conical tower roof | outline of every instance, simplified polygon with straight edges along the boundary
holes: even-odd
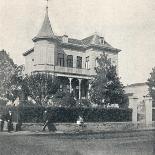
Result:
[[[39,32],[36,37],[33,38],[34,42],[36,39],[43,39],[46,38],[44,39],[50,38],[54,38],[54,35],[51,25],[48,15],[48,7],[46,7],[46,11],[44,20],[41,28]]]

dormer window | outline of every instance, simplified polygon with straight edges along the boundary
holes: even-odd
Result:
[[[63,43],[68,43],[68,36],[67,35],[63,35],[62,39]]]
[[[102,37],[100,37],[100,43],[103,44],[104,44],[104,38]]]

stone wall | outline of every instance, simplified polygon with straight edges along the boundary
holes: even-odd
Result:
[[[87,123],[89,122],[85,123],[85,126],[82,130],[87,131],[95,132],[110,131],[119,131],[130,130],[135,129],[135,128],[132,122],[114,122],[98,123]],[[78,125],[75,123],[55,123],[56,127],[58,131],[67,132],[73,132],[81,130]],[[41,131],[43,127],[43,124],[41,123],[35,124],[37,123],[24,123],[22,127],[23,130],[30,131]]]

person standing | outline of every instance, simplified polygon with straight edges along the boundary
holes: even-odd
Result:
[[[0,131],[3,132],[4,127],[4,123],[5,119],[4,115],[1,115],[0,122]]]
[[[13,131],[13,127],[12,118],[12,113],[10,109],[9,111],[6,118],[7,118],[7,122],[9,122],[7,124],[8,128],[8,132]]]

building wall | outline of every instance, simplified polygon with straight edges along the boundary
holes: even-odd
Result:
[[[145,98],[143,97],[146,96],[149,94],[148,89],[148,85],[145,83],[140,83],[142,84],[137,84],[126,86],[124,89],[127,95],[128,94],[133,94],[131,95],[137,97],[139,101],[141,101]]]
[[[52,42],[50,42],[46,40],[42,40],[35,42],[34,49],[34,65],[41,65],[45,64],[45,66],[48,65],[54,65],[55,61],[54,59],[55,57],[55,44]]]
[[[100,57],[101,53],[102,55],[104,51],[107,55],[109,59],[110,57],[112,65],[115,65],[117,69],[118,72],[118,53],[113,53],[113,52],[98,50],[90,49],[86,51],[86,56],[85,57],[89,56],[90,58],[90,69],[93,75],[94,73],[95,75],[95,67],[97,67],[96,58]]]
[[[63,49],[66,56],[65,60],[66,60],[65,66],[67,66],[67,55],[73,55],[73,68],[76,68],[77,59],[77,55],[78,56],[82,57],[82,68],[85,68],[85,62],[84,64],[85,58],[85,52],[83,51],[68,49],[64,49],[66,48]]]
[[[33,71],[52,71],[56,68],[53,67],[57,65],[57,55],[62,52],[64,55],[65,64],[64,67],[67,67],[67,55],[73,55],[73,68],[76,68],[77,60],[77,56],[83,57],[82,58],[82,69],[85,70],[89,70],[89,72],[85,71],[82,73],[89,73],[89,75],[87,76],[93,75],[95,74],[96,60],[97,57],[101,57],[99,56],[105,52],[108,56],[108,58],[111,58],[111,61],[113,65],[116,65],[118,71],[118,53],[108,51],[100,50],[95,49],[91,48],[85,51],[78,49],[73,49],[69,48],[61,47],[57,44],[51,41],[52,42],[50,42],[46,40],[40,40],[34,43],[34,52],[31,53],[26,56],[25,57],[26,74],[27,72],[28,74]],[[86,68],[86,57],[89,57],[89,68]],[[31,60],[34,59],[34,61]]]
[[[23,71],[27,74],[30,74],[32,71],[34,67],[34,52],[30,53],[29,55],[25,56],[25,71]]]

